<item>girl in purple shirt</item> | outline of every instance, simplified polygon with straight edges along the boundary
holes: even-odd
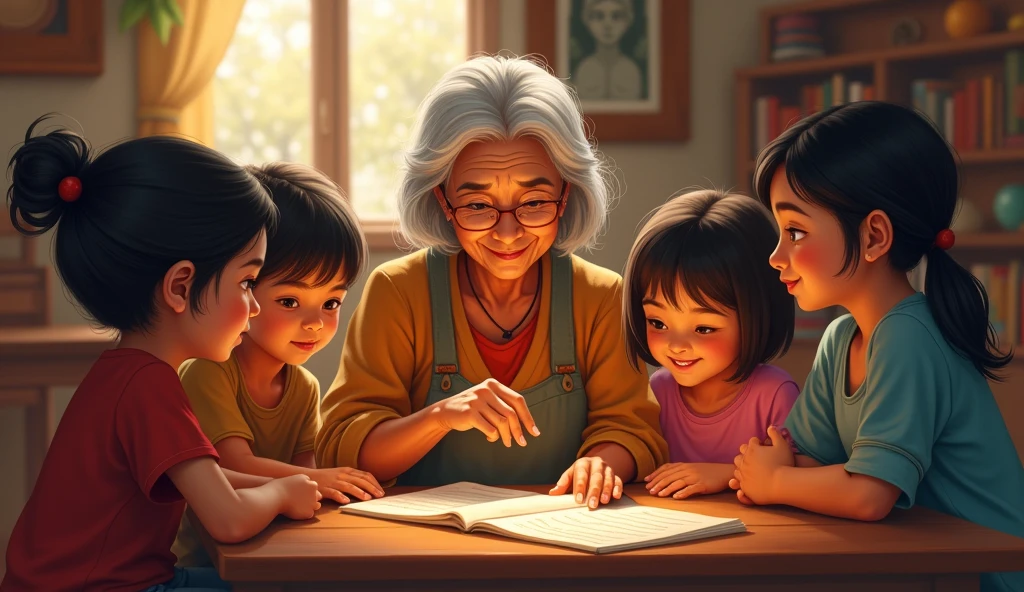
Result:
[[[649,217],[631,249],[624,275],[624,331],[629,359],[639,367],[640,361],[662,367],[651,376],[650,386],[661,407],[660,425],[669,446],[670,461],[645,477],[649,493],[678,499],[725,490],[735,468],[733,462],[741,446],[754,437],[767,441],[769,426],[782,426],[800,390],[786,371],[765,363],[788,350],[793,335],[794,301],[767,260],[779,240],[770,213],[753,198],[710,190],[701,190],[675,196]]]

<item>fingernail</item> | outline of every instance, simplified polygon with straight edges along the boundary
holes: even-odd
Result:
[[[575,501],[578,503],[582,503],[583,499],[583,498],[582,494],[577,493],[575,497]]]
[[[540,435],[540,431],[538,427],[536,426],[534,426],[531,430],[531,433],[532,431],[533,435],[538,436]]]
[[[644,480],[645,482],[650,481],[650,475],[646,476],[645,475]]]
[[[589,504],[589,505],[592,509],[597,507],[598,503],[598,502],[597,498],[591,498]]]
[[[654,488],[650,489],[650,491],[653,494],[657,494],[659,490],[660,489]]]
[[[617,486],[616,485],[613,489],[613,495],[615,495],[617,497],[622,494],[621,493],[620,488]]]
[[[522,436],[521,435],[518,439],[519,444],[522,446],[526,446],[526,441],[524,437]]]
[[[601,497],[603,503],[607,503],[610,501],[610,497],[609,494],[606,493],[602,495],[602,499]]]

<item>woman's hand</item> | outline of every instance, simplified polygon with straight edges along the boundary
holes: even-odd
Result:
[[[734,465],[715,463],[667,463],[658,468],[644,479],[647,483],[647,488],[651,494],[663,497],[671,495],[676,499],[684,499],[692,495],[717,493],[726,489],[734,471]]]
[[[590,509],[596,509],[600,503],[604,504],[608,503],[613,499],[620,499],[623,491],[623,484],[621,478],[615,474],[614,469],[600,457],[593,456],[580,458],[562,474],[555,486],[549,491],[549,495],[561,495],[566,493],[571,483],[576,503],[583,503],[585,495]]]
[[[523,432],[524,427],[534,436],[539,436],[540,432],[522,396],[494,379],[490,378],[483,382],[458,394],[436,403],[437,420],[446,430],[466,431],[470,429],[482,431],[490,442],[495,442],[500,438],[506,447],[511,447],[511,440],[515,441],[521,446],[527,445]]]
[[[746,444],[740,446],[740,454],[734,458],[734,478],[729,481],[729,487],[736,490],[739,501],[747,505],[772,503],[771,499],[775,486],[776,474],[779,467],[795,465],[795,456],[788,442],[773,425],[768,430],[768,435],[771,440],[771,445],[763,445],[757,438],[753,438]]]

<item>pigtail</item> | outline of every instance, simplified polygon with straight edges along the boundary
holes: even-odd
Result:
[[[19,147],[9,162],[8,169],[12,182],[7,194],[12,225],[21,233],[32,236],[44,233],[56,226],[62,215],[80,195],[83,186],[81,179],[89,164],[90,149],[85,139],[70,131],[59,129],[42,136],[32,137],[34,129],[53,114],[47,114],[35,120],[28,128],[23,145]],[[69,181],[72,187],[70,191],[64,190],[65,197],[61,195],[61,183],[68,178],[78,179],[77,194],[74,190],[74,181]]]
[[[929,252],[925,283],[925,295],[935,321],[946,340],[989,379],[1002,380],[994,371],[1006,366],[1012,358],[1012,350],[1004,355],[999,349],[997,336],[989,321],[989,300],[982,283],[939,247]]]

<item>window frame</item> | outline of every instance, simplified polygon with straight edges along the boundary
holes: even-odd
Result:
[[[348,157],[349,136],[348,23],[348,0],[310,0],[311,4],[312,148],[313,164],[337,183],[349,196],[350,178],[350,163]],[[496,54],[500,44],[500,0],[466,0],[468,55],[483,53]],[[370,250],[400,250],[410,246],[399,236],[397,220],[360,219]]]

